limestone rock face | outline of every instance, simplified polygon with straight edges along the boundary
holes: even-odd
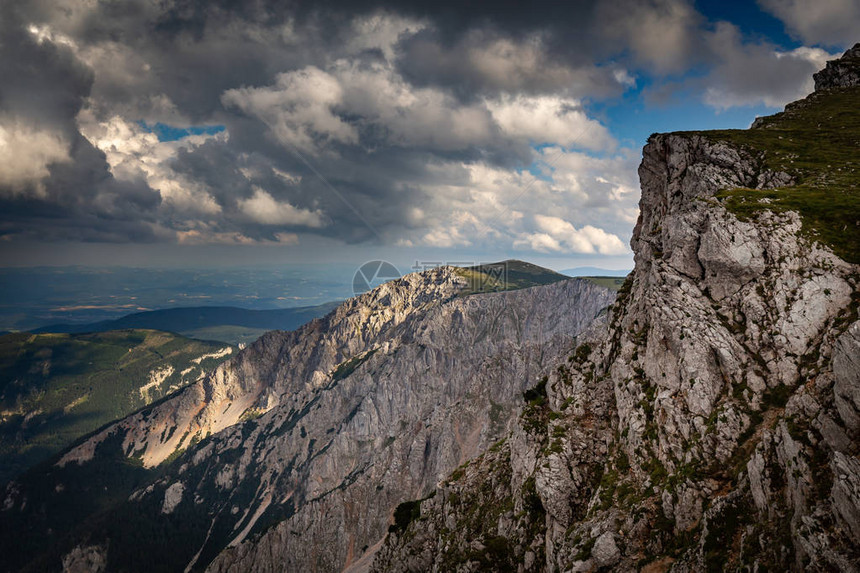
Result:
[[[527,406],[503,445],[453,474],[413,514],[417,519],[388,536],[373,562],[375,571],[473,571],[487,568],[522,571],[635,571],[773,570],[856,571],[860,558],[860,538],[857,534],[860,467],[860,323],[858,317],[860,270],[806,237],[796,212],[761,210],[741,220],[715,197],[721,189],[764,189],[793,184],[792,174],[769,171],[762,155],[697,133],[653,135],[645,148],[639,173],[642,187],[641,210],[632,241],[636,265],[604,325],[578,337],[579,347],[552,372],[544,396]],[[823,88],[856,85],[850,62],[857,48],[816,78]]]
[[[371,562],[370,554],[384,537],[397,504],[429,492],[456,467],[479,454],[508,433],[524,404],[523,391],[533,386],[570,352],[576,336],[592,324],[615,299],[615,292],[585,280],[571,279],[521,290],[465,296],[458,294],[468,284],[457,269],[445,267],[403,277],[344,303],[331,314],[290,333],[269,332],[197,384],[152,407],[102,430],[63,456],[48,479],[62,481],[70,497],[75,474],[106,463],[105,455],[120,455],[153,470],[104,521],[107,527],[81,530],[80,539],[100,547],[110,569],[149,570],[132,556],[158,550],[165,535],[174,536],[168,560],[157,565],[166,570],[256,571],[332,571]],[[6,516],[24,511],[37,495],[26,483],[7,487]],[[82,557],[73,551],[62,553],[72,563],[79,563]]]
[[[152,409],[129,417],[99,433],[61,458],[59,465],[90,460],[97,446],[112,435],[123,435],[123,449],[134,452],[148,468],[158,465],[179,449],[186,448],[194,442],[236,424],[243,416],[256,415],[272,410],[299,388],[315,389],[330,383],[330,372],[342,362],[373,348],[408,317],[454,296],[466,283],[451,267],[408,275],[346,302],[322,319],[316,319],[293,333],[270,332],[209,375]]]
[[[78,546],[63,558],[62,565],[63,573],[102,573],[106,567],[106,552],[103,547],[95,546]]]
[[[336,570],[353,563],[385,535],[394,507],[400,502],[426,493],[457,466],[481,452],[506,433],[523,402],[522,393],[569,351],[572,337],[587,326],[614,298],[614,294],[582,280],[511,292],[454,299],[409,318],[384,340],[360,350],[362,363],[344,380],[333,376],[319,391],[293,393],[293,402],[265,415],[245,440],[243,459],[258,459],[261,483],[274,484],[259,494],[262,503],[272,495],[287,496],[294,512],[258,539],[247,542],[240,532],[210,567],[211,571],[269,571],[274,562],[286,570]],[[221,468],[225,483],[248,479],[243,462]],[[217,435],[213,448],[233,448],[244,428]]]

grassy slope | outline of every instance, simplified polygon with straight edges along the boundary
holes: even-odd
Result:
[[[552,283],[564,280],[568,280],[572,278],[548,269],[526,262],[515,260],[508,260],[497,263],[461,268],[456,271],[470,283],[461,293],[462,295],[513,290]]]
[[[173,334],[149,330],[126,330],[91,334],[11,334],[0,337],[0,483],[66,447],[78,438],[115,419],[121,418],[197,378],[205,370],[210,369],[225,358],[207,358],[198,365],[192,359],[221,350],[226,344],[192,340]],[[140,388],[149,383],[151,372],[169,365],[175,370],[162,383],[141,395]]]
[[[770,170],[787,172],[797,179],[795,185],[770,190],[736,189],[725,190],[717,196],[725,202],[727,208],[742,218],[747,218],[764,209],[779,211],[796,211],[801,215],[804,235],[829,247],[844,260],[860,264],[860,86],[815,93],[806,99],[789,106],[786,111],[760,120],[763,126],[748,130],[723,130],[698,133],[717,141],[723,141],[763,154],[764,166]]]

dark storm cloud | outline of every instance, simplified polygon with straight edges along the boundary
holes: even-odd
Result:
[[[0,86],[0,109],[4,114],[12,115],[51,129],[60,130],[66,135],[75,134],[74,119],[89,91],[93,81],[93,72],[80,62],[69,49],[46,42],[39,43],[25,28],[25,21],[19,18],[12,4],[0,9],[0,51],[0,73],[4,79]]]
[[[110,175],[104,155],[79,134],[75,119],[90,91],[93,81],[93,72],[79,60],[68,46],[39,39],[25,28],[26,23],[12,5],[6,5],[0,17],[0,76],[6,79],[0,86],[0,128],[10,140],[8,153],[15,155],[0,177],[0,236],[14,235],[41,238],[72,238],[86,240],[141,240],[153,238],[152,228],[145,223],[160,202],[160,196],[142,182],[118,182]],[[25,180],[27,173],[43,171],[48,176],[41,180]],[[20,148],[31,143],[37,148],[24,152]]]
[[[216,229],[221,232],[240,232],[254,239],[271,239],[278,229],[243,218],[241,205],[255,194],[255,189],[263,189],[276,200],[313,210],[322,210],[332,224],[304,230],[352,242],[382,239],[396,238],[398,228],[408,225],[407,210],[425,205],[427,198],[419,184],[434,179],[427,169],[428,163],[438,160],[437,156],[418,150],[389,149],[369,162],[365,153],[359,149],[343,148],[342,153],[319,159],[305,156],[313,170],[296,155],[274,144],[255,146],[252,152],[237,159],[236,149],[212,141],[189,152],[181,151],[172,164],[177,172],[204,183],[227,214]],[[300,182],[287,181],[279,172],[301,178]]]
[[[590,17],[597,2],[593,0],[582,0],[571,2],[560,2],[553,0],[534,0],[529,2],[486,0],[465,2],[461,1],[423,0],[400,1],[396,0],[313,0],[286,2],[271,0],[251,3],[240,0],[184,0],[177,2],[158,19],[160,29],[175,33],[191,30],[201,36],[207,18],[213,13],[229,13],[244,20],[277,25],[293,18],[303,25],[324,25],[336,29],[347,24],[354,16],[372,13],[382,10],[407,16],[433,20],[442,29],[454,34],[473,28],[490,24],[514,33],[526,30],[544,29],[549,26],[562,28],[581,28],[582,21]]]
[[[605,97],[620,94],[623,88],[613,77],[612,66],[599,67],[589,58],[583,58],[581,54],[561,54],[554,50],[556,36],[551,34],[534,35],[518,44],[494,28],[473,31],[451,41],[444,38],[444,34],[435,28],[422,31],[404,40],[399,47],[402,52],[397,62],[401,73],[415,85],[442,85],[464,99],[504,90],[513,92],[540,93],[563,92],[575,97]]]

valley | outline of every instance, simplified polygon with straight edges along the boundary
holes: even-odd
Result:
[[[201,377],[235,351],[235,347],[218,343],[193,340],[169,333],[151,330],[130,329],[90,334],[38,334],[22,333],[0,336],[0,472],[0,481],[5,482],[37,463],[46,460],[90,432],[179,390]]]

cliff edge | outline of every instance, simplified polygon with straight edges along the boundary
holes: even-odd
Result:
[[[765,571],[856,571],[860,558],[860,270],[860,84],[857,46],[816,75],[816,92],[746,130],[661,134],[650,137],[639,172],[642,185],[641,212],[632,241],[636,265],[610,312],[606,326],[559,364],[545,385],[535,386],[513,432],[479,458],[457,470],[437,488],[433,497],[414,504],[388,536],[373,565],[375,571]]]

